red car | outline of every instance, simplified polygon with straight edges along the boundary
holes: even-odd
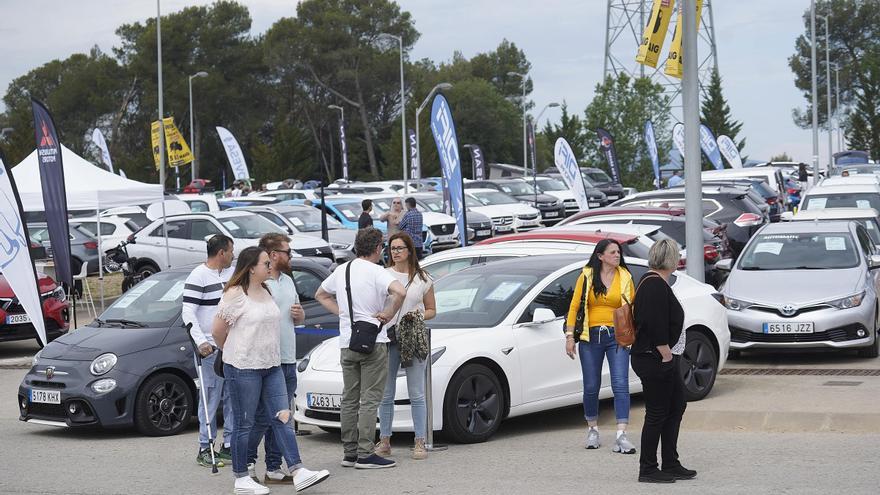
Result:
[[[35,328],[4,277],[0,274],[0,341],[7,341],[33,339],[38,339]],[[39,274],[39,290],[41,294],[43,315],[48,342],[67,332],[69,328],[69,306],[64,290],[50,277],[44,274]]]

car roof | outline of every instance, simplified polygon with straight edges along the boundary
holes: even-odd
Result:
[[[702,194],[710,194],[714,193],[743,195],[749,193],[749,187],[742,187],[722,185],[702,185]],[[669,196],[680,196],[684,192],[684,188],[672,188],[670,189],[664,189],[642,192],[627,196],[621,199],[643,198],[647,198]]]
[[[767,224],[759,233],[764,235],[771,234],[788,234],[811,233],[825,233],[846,232],[850,231],[851,221],[839,220],[841,221],[833,221],[813,223],[805,222],[783,222]]]
[[[507,194],[500,191],[494,189],[488,188],[465,188],[466,192],[473,193],[498,193]]]
[[[556,227],[549,227],[548,230],[567,230],[575,232],[602,232],[625,235],[640,236],[654,233],[661,229],[662,226],[646,224],[618,224],[610,223],[606,224],[600,223],[586,223],[588,224],[571,225],[567,225]]]
[[[569,265],[577,263],[582,266],[585,262],[583,253],[576,254],[566,254],[536,255],[512,258],[513,259],[493,261],[491,264],[477,264],[460,271],[459,273],[467,271],[484,269],[488,266],[493,273],[498,273],[513,272],[517,273],[530,272],[549,274]]]
[[[610,232],[575,230],[567,230],[563,229],[557,230],[546,229],[505,235],[492,238],[481,241],[476,245],[482,245],[516,241],[541,240],[551,241],[555,240],[564,241],[571,241],[595,243],[607,238],[615,240],[621,243],[628,243],[638,239],[638,236]]]
[[[820,185],[815,186],[807,192],[807,196],[812,196],[822,194],[855,193],[876,193],[880,194],[880,185],[872,184],[833,185],[826,186]]]
[[[578,213],[565,220],[571,221],[591,217],[607,215],[642,215],[646,214],[676,216],[684,216],[686,211],[682,208],[654,207],[630,206],[622,205],[622,206],[592,209]]]
[[[839,220],[869,218],[877,218],[880,214],[875,208],[832,208],[828,209],[801,210],[790,218],[793,221],[818,220]]]
[[[842,176],[834,176],[823,179],[818,185],[822,186],[851,185],[870,184],[880,184],[880,177],[874,174],[856,174],[858,175]]]

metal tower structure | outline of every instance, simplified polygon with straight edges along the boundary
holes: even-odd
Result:
[[[635,62],[635,59],[647,21],[650,17],[653,2],[649,0],[607,0],[605,51],[603,78],[608,75],[616,76],[623,73],[633,77],[648,77],[665,88],[665,94],[669,96],[670,110],[678,120],[681,120],[681,80],[668,76],[664,73],[665,57],[671,43],[677,16],[670,23],[658,66],[654,69]],[[698,45],[700,81],[701,94],[708,85],[713,68],[717,68],[717,50],[713,15],[712,0],[703,0],[700,27],[698,34]]]

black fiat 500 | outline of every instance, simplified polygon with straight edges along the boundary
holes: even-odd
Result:
[[[181,318],[182,292],[190,268],[160,271],[139,283],[118,299],[93,323],[68,333],[52,341],[34,357],[34,364],[19,386],[18,397],[20,420],[38,424],[67,427],[87,426],[112,428],[134,426],[145,435],[156,436],[174,435],[186,428],[197,411],[198,382],[192,350]],[[338,318],[325,310],[313,299],[317,288],[330,273],[326,268],[308,259],[296,258],[292,261],[292,272],[307,318],[304,328],[297,328],[297,353],[300,358],[320,342],[338,334]]]

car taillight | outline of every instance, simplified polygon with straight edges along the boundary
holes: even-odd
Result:
[[[88,249],[97,249],[98,247],[98,243],[93,241],[88,241],[84,243],[84,247]]]
[[[734,224],[739,227],[743,227],[760,226],[763,222],[763,216],[751,213],[744,213],[734,220]]]
[[[720,258],[720,254],[717,248],[713,245],[704,245],[704,260],[708,263],[714,263]]]
[[[678,263],[677,269],[680,270],[686,270],[687,266],[686,259],[685,257],[681,257]]]
[[[775,196],[767,198],[766,199],[766,203],[769,205],[773,205],[777,203],[778,202],[778,198]]]
[[[798,194],[800,191],[800,189],[793,188],[789,188],[788,190],[787,188],[787,194],[791,195]]]

